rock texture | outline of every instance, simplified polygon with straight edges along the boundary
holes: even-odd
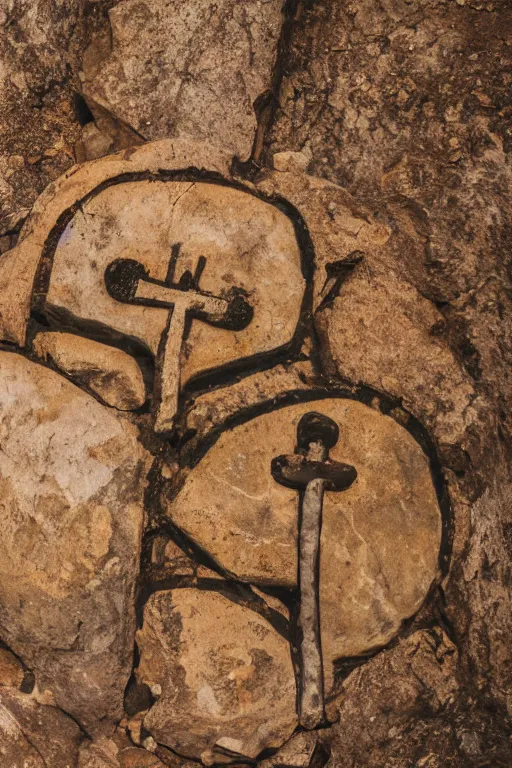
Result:
[[[297,559],[298,493],[275,482],[270,472],[271,459],[293,451],[297,440],[297,423],[304,413],[315,410],[332,417],[340,426],[340,440],[331,453],[331,459],[355,466],[358,476],[352,487],[341,493],[327,492],[324,497],[320,563],[320,591],[323,653],[328,688],[332,682],[332,662],[339,657],[356,656],[389,641],[402,622],[419,608],[438,572],[441,518],[426,456],[410,434],[390,418],[358,402],[344,399],[329,399],[292,405],[259,417],[222,434],[200,463],[188,474],[178,495],[169,499],[164,491],[164,504],[172,521],[211,555],[229,573],[245,581],[290,587],[297,585]]]
[[[8,649],[0,647],[0,686],[19,688],[24,678],[24,671],[20,662]]]
[[[295,705],[295,684],[289,644],[259,615],[218,593],[193,589],[180,589],[154,594],[145,606],[143,627],[137,637],[141,658],[137,674],[159,697],[144,720],[144,725],[157,741],[188,757],[202,760],[208,765],[214,762],[232,762],[236,755],[254,759],[263,749],[279,746],[290,736],[297,724]]]
[[[241,4],[233,0],[197,0],[178,5],[160,0],[124,0],[109,11],[109,23],[102,36],[97,36],[83,58],[83,85],[86,99],[101,125],[103,115],[112,116],[147,140],[187,134],[230,149],[244,159],[250,155],[256,130],[255,102],[271,89],[273,68],[282,21],[282,0],[252,0]],[[223,76],[219,77],[220,62]]]
[[[143,375],[136,361],[122,350],[72,334],[57,332],[40,332],[33,341],[33,349],[36,355],[44,361],[49,361],[75,381],[79,385],[84,385],[105,403],[121,410],[135,410],[143,406],[146,396]]]
[[[82,735],[76,723],[54,707],[40,705],[32,697],[0,686],[0,762],[6,768],[70,768],[77,766],[78,748]]]
[[[80,122],[75,88],[70,76],[70,66],[74,60],[75,47],[72,41],[80,16],[79,5],[67,0],[56,5],[44,0],[4,0],[0,6],[0,233],[15,231],[27,215],[32,204],[48,183],[62,174],[74,163],[73,146],[80,134]]]
[[[0,473],[2,488],[2,526],[0,532],[0,636],[35,673],[39,692],[90,727],[105,716],[118,717],[122,710],[123,691],[131,670],[135,624],[133,597],[138,568],[142,520],[142,499],[145,483],[145,453],[138,441],[136,429],[52,371],[12,353],[1,352],[0,373],[3,384],[0,397],[1,433]]]

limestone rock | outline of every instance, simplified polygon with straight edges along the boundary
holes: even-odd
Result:
[[[118,759],[120,768],[165,768],[164,764],[154,755],[145,750],[136,748],[128,748],[121,752]]]
[[[141,370],[134,358],[119,349],[77,335],[59,332],[40,332],[33,341],[33,348],[36,355],[45,361],[49,360],[79,384],[84,384],[108,405],[124,410],[134,410],[140,408],[146,400],[144,380]]]
[[[233,289],[242,292],[254,313],[252,320],[242,329],[235,330],[195,319],[180,354],[181,381],[184,386],[193,377],[224,365],[273,350],[291,341],[298,323],[305,283],[302,273],[301,255],[291,220],[275,206],[232,187],[192,181],[141,180],[109,186],[93,195],[71,219],[60,236],[55,251],[46,302],[50,312],[66,312],[86,323],[100,323],[110,330],[138,340],[156,355],[169,319],[168,308],[117,301],[108,293],[105,278],[106,270],[119,259],[129,258],[142,264],[152,279],[166,281],[172,254],[176,257],[174,280],[178,281],[188,269],[194,275],[201,256],[207,260],[200,278],[200,289],[220,297],[227,297]]]
[[[333,371],[357,384],[362,382],[401,400],[406,407],[432,429],[445,450],[463,440],[469,421],[478,422],[479,403],[470,378],[457,361],[451,349],[442,339],[437,338],[436,329],[444,324],[443,318],[435,307],[390,268],[372,261],[370,276],[362,263],[346,281],[334,303],[318,312],[315,319],[324,347],[324,355]],[[372,301],[367,301],[370,290]]]
[[[3,383],[0,394],[1,432],[0,472],[2,517],[0,533],[0,636],[35,673],[38,690],[89,727],[105,716],[118,717],[122,711],[123,692],[131,670],[135,624],[133,597],[139,562],[146,455],[137,438],[137,430],[117,414],[107,409],[61,376],[14,353],[0,353],[0,375]]]
[[[222,434],[194,469],[189,472],[178,495],[164,491],[163,504],[173,521],[212,556],[226,572],[251,583],[294,587],[297,576],[298,493],[275,482],[269,470],[272,458],[295,451],[297,423],[303,414],[314,409],[333,418],[340,426],[340,440],[331,452],[331,458],[354,466],[359,474],[355,483],[343,493],[326,492],[324,497],[320,563],[320,593],[323,653],[327,688],[332,680],[331,662],[343,656],[355,656],[389,642],[403,621],[418,610],[437,574],[442,521],[426,455],[410,434],[391,418],[356,401],[339,398],[313,401],[288,406],[255,418]]]
[[[109,11],[110,30],[105,30],[104,37],[96,39],[84,56],[83,67],[84,92],[91,108],[100,120],[105,112],[131,128],[140,136],[151,139],[187,134],[194,138],[219,144],[246,159],[251,152],[256,126],[254,103],[258,97],[271,89],[273,68],[282,19],[282,0],[249,1],[241,4],[235,0],[194,0],[185,4],[168,3],[161,0],[124,0]],[[221,61],[222,79],[218,68]]]
[[[24,678],[24,671],[20,662],[8,649],[0,647],[0,686],[3,686],[19,688]]]
[[[276,754],[260,763],[260,768],[275,768],[278,766],[286,766],[286,768],[309,768],[315,751],[323,751],[319,738],[319,734],[316,730],[311,732],[303,731],[293,735],[290,740],[280,748]]]
[[[146,717],[144,724],[156,740],[186,757],[201,759],[207,764],[214,762],[230,762],[237,754],[254,759],[264,748],[278,747],[289,737],[297,725],[295,684],[289,644],[258,614],[218,593],[187,588],[153,594],[145,607],[143,628],[138,633],[137,640],[141,655],[137,676],[152,688],[158,684],[163,692]]]
[[[8,768],[74,768],[77,763],[78,746],[82,737],[81,731],[75,723],[54,707],[40,705],[30,696],[0,686],[0,766]]]

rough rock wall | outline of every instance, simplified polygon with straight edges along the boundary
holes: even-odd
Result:
[[[0,127],[0,251],[10,248],[37,194],[75,162],[181,132],[226,146],[243,161],[253,152],[252,163],[240,164],[242,174],[263,178],[268,167],[284,170],[298,166],[343,188],[358,202],[358,214],[349,222],[344,207],[348,197],[340,190],[340,204],[330,202],[329,217],[357,240],[365,215],[380,223],[384,234],[379,245],[369,247],[362,234],[359,245],[347,253],[334,241],[335,263],[346,266],[327,300],[316,303],[315,323],[324,374],[332,380],[371,387],[393,399],[398,415],[402,406],[422,423],[434,440],[447,483],[453,520],[449,568],[436,594],[401,639],[363,664],[351,660],[339,672],[338,723],[320,739],[315,752],[301,745],[300,765],[328,758],[339,768],[378,766],[510,766],[512,586],[511,582],[512,540],[510,461],[510,221],[510,108],[512,11],[507,0],[363,0],[356,2],[287,2],[282,16],[279,2],[190,2],[177,5],[156,0],[76,3],[4,2],[0,7],[1,40]],[[54,727],[73,736],[63,759],[32,738],[35,704],[16,704],[19,693],[0,698],[0,727],[12,764],[22,749],[36,766],[66,759],[78,738],[71,720]],[[128,746],[118,735],[83,746],[80,766],[158,765],[156,757]],[[21,679],[15,659],[8,657],[9,682]],[[43,701],[48,723],[66,716]],[[170,765],[176,758],[161,746],[159,756]],[[177,40],[181,46],[178,59],[171,54]],[[294,765],[295,754],[280,761]],[[16,712],[21,707],[30,726]]]

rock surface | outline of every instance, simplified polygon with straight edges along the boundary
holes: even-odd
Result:
[[[90,728],[103,717],[118,717],[122,710],[123,691],[131,670],[135,624],[134,587],[138,571],[142,518],[142,499],[145,483],[145,453],[138,441],[136,429],[57,374],[18,355],[4,352],[0,356],[0,373],[3,384],[0,396],[1,430],[0,474],[2,489],[2,524],[0,535],[0,636],[36,674],[38,690]]]
[[[5,688],[0,688],[0,763],[3,768],[65,768],[76,768],[78,755],[78,747],[83,735],[75,722],[54,707],[40,705],[30,696]]]
[[[456,677],[458,654],[456,647],[440,629],[418,631],[400,642],[397,647],[384,652],[350,674],[343,684],[338,701],[339,722],[333,727],[332,762],[337,765],[360,766],[360,754],[364,751],[367,768],[380,768],[384,764],[400,766],[413,764],[430,768],[442,768],[446,763],[442,757],[445,752],[456,754],[457,750],[455,732],[446,722],[452,713],[459,686]],[[461,715],[462,730],[474,724],[468,707],[466,715]],[[393,763],[388,762],[389,739],[393,739]],[[411,730],[410,717],[417,716],[417,724]],[[453,762],[457,767],[463,762]]]
[[[320,591],[323,653],[327,687],[333,682],[331,662],[342,656],[355,656],[388,642],[404,620],[418,610],[438,572],[438,562],[441,533],[441,517],[426,455],[408,432],[389,417],[353,400],[327,399],[288,406],[256,418],[221,434],[220,438],[188,476],[176,497],[169,499],[164,490],[164,500],[169,518],[210,554],[226,571],[247,582],[295,587],[297,576],[298,493],[275,482],[269,470],[272,458],[295,451],[297,423],[303,414],[314,409],[333,418],[340,426],[340,440],[330,453],[332,459],[355,466],[358,476],[352,487],[340,494],[329,492],[324,495],[320,564]]]
[[[117,301],[108,293],[105,283],[105,271],[115,260],[128,258],[142,263],[152,279],[166,280],[173,248],[177,258],[174,279],[178,281],[187,269],[194,274],[201,256],[207,259],[199,284],[201,290],[226,298],[234,287],[243,292],[254,312],[252,320],[242,330],[232,330],[198,320],[193,321],[181,354],[181,377],[183,385],[195,375],[244,358],[272,350],[290,341],[297,325],[305,284],[301,269],[301,256],[291,220],[276,207],[231,187],[192,181],[135,181],[111,186],[95,194],[70,221],[60,238],[55,253],[47,298],[48,305],[68,311],[83,321],[104,323],[108,328],[138,339],[156,353],[168,321],[169,310],[158,306],[145,306]]]
[[[214,762],[231,762],[238,755],[254,758],[265,748],[278,747],[290,736],[297,724],[295,682],[288,643],[258,614],[218,593],[185,588],[154,594],[145,606],[143,627],[137,637],[141,658],[137,674],[140,680],[161,693],[144,721],[144,725],[157,741],[190,758],[201,759],[207,764]]]
[[[142,138],[154,139],[185,134],[229,148],[245,160],[251,152],[256,128],[255,101],[271,89],[272,73],[282,21],[282,0],[247,1],[241,4],[235,0],[196,0],[178,5],[160,0],[124,0],[109,11],[109,25],[86,52],[83,61],[83,86],[87,101],[100,122],[105,113],[130,127]],[[220,61],[223,75],[219,77]]]
[[[146,397],[143,375],[137,363],[132,357],[121,350],[77,335],[59,332],[41,332],[34,338],[33,349],[36,355],[44,361],[51,361],[61,370],[68,375],[79,385],[84,384],[106,404],[122,410],[136,410],[144,404]]]
[[[77,110],[76,87],[70,76],[70,66],[74,59],[73,34],[77,32],[80,10],[75,1],[65,0],[57,5],[44,0],[4,0],[0,5],[0,233],[16,230],[27,215],[32,204],[48,183],[58,177],[74,163],[73,145],[80,133],[80,122]]]
[[[24,678],[24,671],[22,666],[18,659],[6,648],[0,647],[0,686],[19,688]]]

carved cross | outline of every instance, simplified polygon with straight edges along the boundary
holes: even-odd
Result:
[[[253,318],[253,309],[246,301],[239,289],[233,288],[227,297],[215,296],[199,289],[199,280],[206,264],[206,257],[200,256],[194,275],[187,269],[176,284],[173,280],[175,267],[180,248],[178,244],[173,249],[166,281],[151,279],[143,263],[129,259],[119,259],[111,263],[105,271],[105,281],[108,292],[117,301],[133,304],[167,308],[169,312],[168,322],[163,334],[155,389],[160,389],[160,400],[156,407],[154,428],[156,432],[166,432],[172,429],[178,408],[180,389],[180,360],[183,343],[187,332],[187,321],[191,317],[216,326],[234,330],[243,330]]]

